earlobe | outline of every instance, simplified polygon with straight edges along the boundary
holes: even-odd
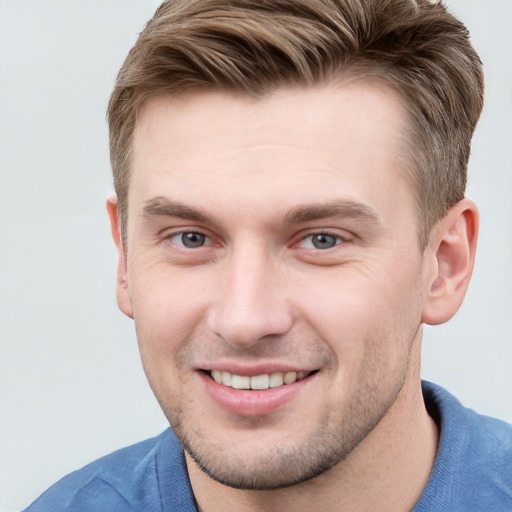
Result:
[[[474,265],[478,231],[478,211],[474,202],[468,199],[464,199],[451,208],[447,214],[434,229],[430,247],[427,251],[434,256],[436,266],[436,270],[431,277],[423,311],[422,322],[432,325],[444,323],[453,317],[460,307],[464,299],[470,280]]]
[[[120,222],[117,205],[117,198],[114,196],[107,199],[106,205],[110,220],[112,236],[117,249],[118,254],[117,287],[116,292],[118,305],[121,311],[130,318],[133,318],[130,294],[128,285],[127,258],[122,235]]]

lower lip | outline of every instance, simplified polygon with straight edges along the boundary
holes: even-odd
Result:
[[[238,390],[218,383],[209,376],[203,372],[198,372],[203,381],[206,391],[212,400],[219,406],[226,411],[234,414],[253,417],[269,414],[275,411],[289,402],[302,390],[309,384],[316,374],[310,376],[302,380],[275,388],[271,388],[264,390]]]

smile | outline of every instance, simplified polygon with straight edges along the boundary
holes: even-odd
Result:
[[[316,372],[303,371],[295,372],[277,372],[269,374],[263,374],[255,376],[244,376],[231,373],[227,371],[213,370],[210,373],[211,378],[219,384],[235,389],[242,390],[265,390],[271,388],[277,388],[285,385],[292,384],[305,378]]]

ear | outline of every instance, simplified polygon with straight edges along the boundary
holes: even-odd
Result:
[[[433,256],[435,271],[431,277],[422,315],[422,322],[432,325],[444,323],[453,317],[460,307],[464,299],[470,280],[474,265],[478,231],[478,211],[474,202],[468,199],[464,199],[451,208],[447,214],[434,229],[431,239],[431,245],[425,250]]]
[[[122,236],[117,204],[117,198],[114,196],[107,199],[106,207],[110,218],[112,236],[118,252],[117,287],[116,293],[118,306],[123,313],[129,317],[133,318],[132,308],[129,288],[128,284],[127,263],[127,258]]]

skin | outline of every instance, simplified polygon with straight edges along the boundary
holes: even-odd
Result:
[[[147,103],[135,130],[133,167],[130,185],[126,248],[121,239],[115,199],[108,201],[114,239],[119,250],[118,299],[121,310],[135,321],[143,365],[153,390],[173,428],[187,450],[187,466],[199,509],[210,510],[263,510],[410,510],[426,485],[435,457],[438,433],[423,404],[420,385],[420,359],[422,323],[443,323],[455,313],[464,297],[473,264],[477,227],[477,208],[467,199],[456,205],[434,229],[429,247],[420,252],[413,189],[400,168],[401,140],[408,121],[399,99],[389,89],[360,82],[342,86],[279,90],[259,99],[209,92],[189,94],[179,98],[157,97]],[[229,392],[230,408],[215,398],[223,391],[204,372],[213,368],[243,375],[257,375],[276,371],[303,370],[316,373],[286,389],[292,393],[278,406],[268,407],[259,391]],[[198,246],[185,247],[183,234],[187,234]],[[232,404],[235,394],[242,405]]]

